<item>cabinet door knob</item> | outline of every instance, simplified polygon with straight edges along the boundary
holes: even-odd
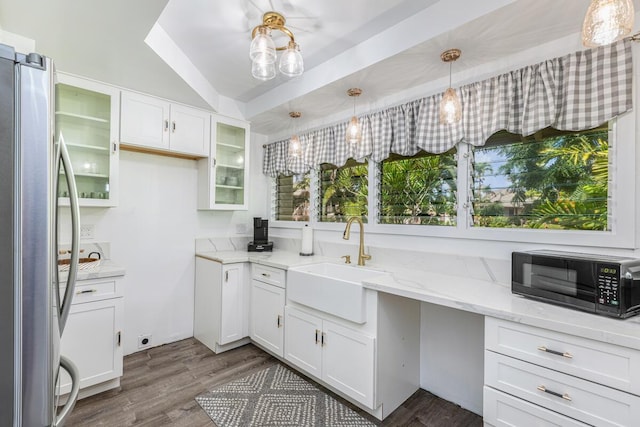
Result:
[[[319,338],[320,330],[316,329],[315,332],[315,343],[317,344],[319,340]]]
[[[279,329],[282,325],[282,321],[281,323],[282,317],[281,315],[277,315],[277,326]]]
[[[324,346],[326,343],[326,335],[323,331],[321,334],[321,346]]]
[[[117,334],[117,344],[120,348],[121,344],[121,337],[122,335],[121,331],[118,331]]]
[[[76,295],[86,294],[93,293],[97,292],[97,289],[87,289],[83,290],[80,290],[76,292]]]
[[[169,130],[169,122],[168,120],[164,120],[164,130],[165,132]]]
[[[172,121],[172,132],[175,133],[176,129],[176,122],[174,121]]]

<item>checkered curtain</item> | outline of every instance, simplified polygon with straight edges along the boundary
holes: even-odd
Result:
[[[294,158],[288,157],[288,140],[276,142],[267,146],[264,151],[263,172],[274,177],[280,174],[303,173],[324,163],[343,166],[349,158],[362,159],[366,157],[379,163],[393,153],[410,156],[422,150],[432,153],[445,153],[462,140],[475,146],[482,146],[491,135],[501,130],[526,136],[548,127],[561,130],[578,131],[596,127],[632,108],[632,64],[631,39],[626,39],[613,44],[564,56],[503,74],[489,79],[460,87],[457,91],[463,107],[463,119],[454,125],[440,125],[439,120],[439,109],[442,93],[359,117],[363,130],[361,143],[354,147],[345,141],[346,122],[300,135],[304,154]]]

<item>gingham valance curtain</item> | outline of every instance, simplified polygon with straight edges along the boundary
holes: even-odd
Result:
[[[283,174],[301,174],[326,162],[341,167],[350,158],[360,159],[367,157],[377,162],[384,160],[392,153],[410,156],[421,150],[433,153],[441,153],[449,150],[462,140],[475,146],[482,146],[493,133],[502,130],[527,136],[547,127],[563,130],[579,131],[595,127],[632,108],[632,64],[631,39],[626,39],[610,45],[583,51],[546,61],[485,80],[460,87],[457,91],[463,107],[463,120],[453,125],[440,125],[439,120],[439,107],[442,93],[359,117],[363,130],[361,143],[354,147],[345,141],[347,122],[299,135],[304,153],[298,157],[288,157],[288,139],[267,145],[264,150],[263,173],[273,177]]]

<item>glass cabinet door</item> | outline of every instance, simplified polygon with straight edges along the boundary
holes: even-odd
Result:
[[[215,138],[215,174],[214,207],[219,208],[226,208],[233,209],[246,208],[246,183],[248,168],[247,150],[248,130],[246,126],[236,126],[218,121],[216,125]]]
[[[105,87],[104,90],[92,90],[59,82],[56,86],[56,110],[55,114],[56,138],[62,133],[68,149],[77,185],[78,194],[81,206],[113,206],[116,202],[115,198],[113,176],[117,161],[117,144],[112,136],[117,123],[113,123],[114,118],[118,117],[112,113],[117,110],[117,99],[118,93],[115,89]],[[68,191],[66,180],[59,177],[59,196],[63,205],[67,203]],[[87,81],[88,85],[96,84]]]

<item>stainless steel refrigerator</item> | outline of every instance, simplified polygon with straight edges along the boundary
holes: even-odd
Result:
[[[55,76],[53,61],[38,54],[19,55],[11,47],[0,44],[0,426],[22,426],[27,427],[62,426],[75,403],[78,392],[78,373],[73,363],[59,353],[60,341],[68,316],[77,273],[79,216],[77,193],[68,154],[61,135],[56,135],[54,122]],[[57,262],[58,219],[57,186],[59,177],[68,181],[72,224],[72,262],[66,283],[59,284]],[[71,375],[73,384],[65,405],[58,406],[55,388],[61,366]]]

